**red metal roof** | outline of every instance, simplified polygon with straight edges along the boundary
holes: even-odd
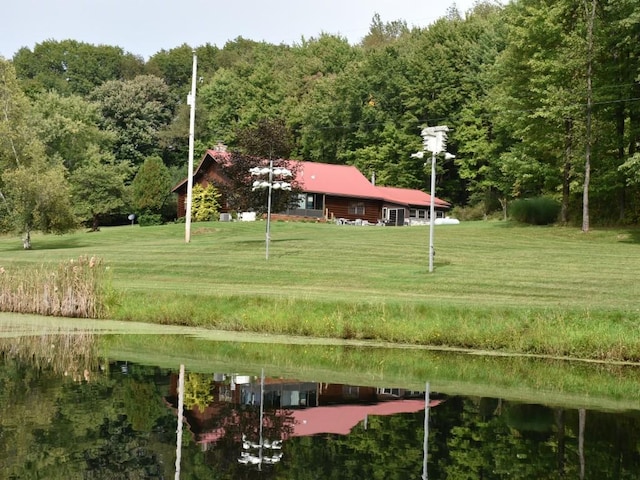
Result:
[[[295,180],[302,191],[306,192],[348,197],[364,198],[381,200],[400,205],[424,207],[430,206],[430,195],[420,190],[391,187],[374,186],[356,167],[352,166],[293,160],[288,160],[296,172]],[[231,156],[229,152],[210,149],[205,154],[194,171],[194,181],[207,161],[213,160],[223,164],[230,161]],[[435,205],[441,207],[450,207],[449,203],[436,197]],[[187,178],[174,187],[172,191],[176,191],[185,186]]]
[[[369,182],[355,166],[328,164],[304,161],[296,161],[297,169],[296,180],[303,191],[308,192],[350,197],[375,198],[380,198],[380,194],[374,185]]]
[[[431,196],[423,191],[415,189],[408,189],[392,187],[377,187],[385,201],[402,205],[421,206],[430,206]],[[449,203],[436,197],[435,197],[434,202],[436,206],[449,207]]]
[[[386,187],[374,186],[355,166],[328,164],[304,161],[291,161],[298,165],[296,180],[304,192],[322,193],[340,196],[380,199],[394,204],[412,206],[430,206],[431,196],[421,190],[392,187]],[[442,207],[450,207],[449,203],[436,197],[434,205]]]

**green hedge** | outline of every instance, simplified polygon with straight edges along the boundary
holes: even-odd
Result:
[[[511,203],[509,207],[509,215],[512,219],[522,223],[537,225],[548,225],[556,222],[561,208],[560,203],[551,198],[545,197],[535,197],[537,198],[520,199]]]

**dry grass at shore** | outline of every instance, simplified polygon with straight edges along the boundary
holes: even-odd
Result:
[[[99,258],[82,256],[75,260],[64,261],[55,266],[42,265],[38,267],[30,266],[0,268],[0,310],[7,312],[35,314],[49,316],[96,318],[104,317],[106,310],[105,298],[102,294],[105,287],[105,268]]]

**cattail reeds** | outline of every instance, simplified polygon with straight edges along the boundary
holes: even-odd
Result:
[[[107,299],[109,295],[109,284],[107,276],[107,269],[99,258],[82,256],[81,257],[60,263],[57,267],[45,266],[38,268],[24,268],[19,271],[13,271],[9,268],[0,267],[0,310],[7,312],[39,314],[37,315],[85,318],[105,318],[107,311]]]
[[[29,364],[39,370],[50,370],[57,374],[69,376],[75,380],[83,380],[88,381],[90,372],[97,370],[98,359],[95,338],[92,333],[83,332],[68,334],[23,335],[13,338],[0,339],[0,355],[6,359],[18,360]]]

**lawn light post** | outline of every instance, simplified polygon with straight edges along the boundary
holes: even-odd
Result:
[[[261,167],[255,167],[249,170],[252,176],[261,177],[266,177],[266,180],[254,180],[252,190],[254,191],[260,189],[268,189],[267,219],[266,232],[266,259],[269,260],[270,227],[271,219],[272,190],[291,190],[291,183],[282,180],[282,178],[287,178],[292,176],[292,172],[285,168],[277,167],[274,168],[272,158],[269,162],[269,167],[259,168]]]
[[[448,128],[447,126],[437,126],[433,127],[424,127],[421,131],[421,135],[423,139],[423,151],[411,155],[416,158],[424,158],[424,151],[431,152],[431,177],[430,200],[430,223],[429,246],[429,273],[433,272],[434,252],[435,209],[435,193],[436,163],[436,158],[440,153],[444,152],[445,159],[451,159],[456,157],[445,151]]]

